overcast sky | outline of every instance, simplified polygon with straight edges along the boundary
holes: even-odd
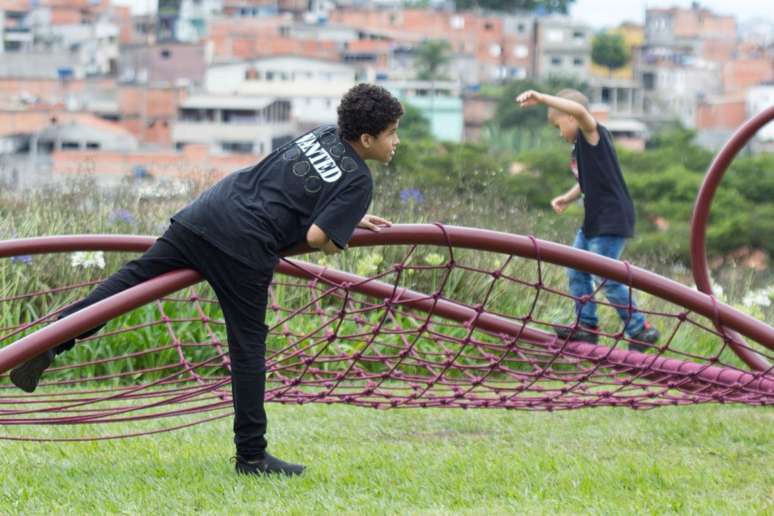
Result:
[[[595,27],[614,26],[624,21],[644,22],[645,9],[649,7],[690,7],[692,0],[576,0],[570,12],[572,17],[579,19]],[[770,18],[771,7],[766,8],[767,0],[701,0],[699,4],[718,14],[728,14],[735,15],[738,21],[746,21],[751,19]]]
[[[645,7],[663,7],[676,6],[687,7],[691,6],[691,0],[576,0],[570,12],[574,18],[580,19],[596,28],[617,25],[623,21],[644,22]],[[771,19],[770,9],[765,7],[771,0],[702,0],[700,4],[719,14],[735,14],[739,21],[765,17]],[[112,0],[116,3],[130,6],[134,14],[141,14],[151,10],[155,11],[157,0]]]

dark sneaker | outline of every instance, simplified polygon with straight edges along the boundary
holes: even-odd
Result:
[[[54,352],[49,350],[24,363],[12,370],[10,374],[10,378],[13,384],[24,391],[30,393],[35,391],[37,387],[42,373],[52,364],[54,357]]]
[[[236,457],[236,462],[235,469],[238,474],[265,475],[279,474],[288,476],[299,475],[305,470],[305,466],[296,464],[287,463],[267,453],[263,459],[257,459],[253,461],[249,461],[239,456]]]
[[[555,327],[554,330],[557,336],[564,340],[583,341],[596,344],[598,341],[598,335],[599,327],[591,327],[583,325],[579,325],[576,327],[567,327],[563,326]]]
[[[647,321],[643,326],[641,330],[636,333],[630,335],[630,339],[638,342],[629,342],[628,347],[629,350],[641,352],[645,352],[649,349],[653,349],[651,345],[656,343],[660,339],[660,334],[658,330]]]

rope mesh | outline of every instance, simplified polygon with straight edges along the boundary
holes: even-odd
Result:
[[[606,278],[600,278],[593,296],[579,301],[597,302],[601,323],[598,345],[554,336],[556,328],[576,328],[574,299],[567,291],[565,268],[546,262],[497,252],[428,245],[390,245],[355,249],[334,258],[310,255],[298,259],[283,259],[270,290],[267,322],[272,330],[267,342],[267,401],[285,403],[342,403],[376,408],[437,407],[557,410],[597,406],[623,406],[636,409],[713,402],[771,405],[774,401],[774,370],[752,372],[736,355],[714,321],[669,302],[631,289],[640,309],[661,332],[661,340],[643,353],[627,350],[632,341],[623,331],[625,326],[602,293]],[[24,440],[83,440],[116,438],[170,430],[232,415],[227,346],[223,316],[210,288],[204,282],[112,320],[102,332],[79,343],[74,350],[59,356],[36,392],[28,395],[11,386],[7,373],[0,376],[0,438]],[[97,279],[25,292],[4,292],[0,300],[4,327],[0,329],[0,348],[53,322],[64,306],[87,293]],[[45,432],[49,425],[118,423],[106,434],[84,437],[52,437]],[[774,361],[771,350],[751,342],[746,347],[769,363]],[[58,258],[52,254],[40,256],[41,266]],[[128,423],[153,419],[153,427]],[[5,258],[0,268],[18,267]],[[31,436],[30,425],[41,431]]]

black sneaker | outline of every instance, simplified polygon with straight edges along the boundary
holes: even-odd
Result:
[[[643,353],[652,348],[651,345],[656,343],[660,339],[660,334],[658,330],[647,321],[638,332],[630,335],[630,339],[637,342],[629,342],[628,349],[634,351],[643,352]]]
[[[598,341],[598,335],[599,327],[591,327],[583,325],[579,325],[576,327],[569,327],[563,326],[555,327],[554,330],[557,336],[564,340],[583,341],[596,344]]]
[[[305,466],[296,464],[287,463],[267,453],[263,459],[257,459],[253,461],[249,461],[237,455],[235,469],[238,474],[263,475],[281,474],[287,476],[300,475],[305,470]]]
[[[20,365],[11,371],[10,378],[13,384],[24,391],[30,393],[35,391],[37,387],[42,373],[52,364],[54,357],[54,353],[51,349]]]

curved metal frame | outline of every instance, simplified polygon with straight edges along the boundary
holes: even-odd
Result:
[[[710,296],[658,275],[624,263],[560,244],[538,240],[530,237],[462,227],[418,224],[414,225],[396,225],[378,232],[357,230],[350,243],[351,247],[383,245],[412,245],[423,244],[476,249],[510,254],[583,270],[599,276],[611,278],[688,308],[746,336],[774,350],[774,328],[715,300]],[[166,273],[86,308],[0,349],[0,373],[5,371],[62,341],[73,338],[88,329],[156,299],[196,283],[203,278],[190,268]],[[151,237],[95,235],[47,237],[0,242],[0,257],[81,250],[144,251],[156,240]],[[690,375],[697,373],[706,380],[732,385],[753,380],[752,376],[747,373],[714,367],[691,370],[685,362],[573,342],[574,351],[590,358],[601,358],[628,366],[658,367],[661,371]],[[426,296],[374,281],[358,285],[363,279],[351,274],[321,269],[309,264],[297,264],[292,260],[282,260],[276,271],[285,274],[308,277],[312,269],[331,282],[347,281],[353,290],[383,297],[405,296],[395,301],[415,302]],[[522,331],[521,337],[549,346],[555,339],[545,333],[488,315],[477,319],[475,323],[483,329],[502,331],[511,334]],[[462,321],[471,321],[470,308],[448,303],[440,307],[439,315]],[[774,390],[774,381],[762,378],[754,383],[766,392]],[[295,253],[308,252],[309,248],[300,248]]]
[[[699,191],[694,207],[691,222],[691,256],[693,277],[699,290],[709,295],[713,293],[711,285],[706,252],[706,229],[712,202],[718,186],[730,164],[738,153],[760,129],[774,119],[774,106],[771,106],[742,125],[731,137],[714,159],[707,172]],[[763,359],[744,347],[744,343],[739,335],[732,332],[724,331],[723,326],[718,326],[718,330],[725,333],[733,350],[753,369],[762,371],[767,369],[771,366]]]

